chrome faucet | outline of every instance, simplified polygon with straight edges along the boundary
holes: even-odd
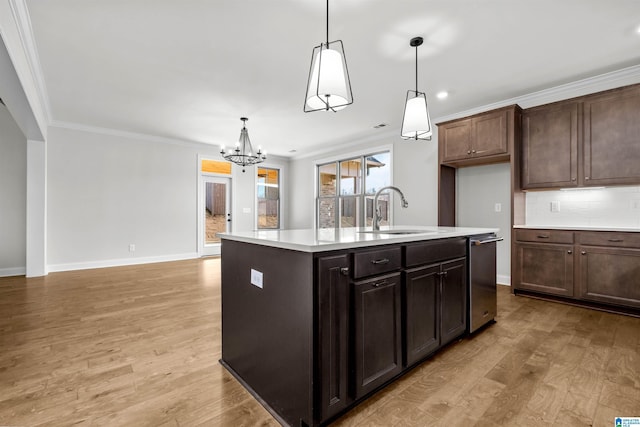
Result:
[[[404,196],[403,192],[399,188],[392,186],[386,186],[377,191],[374,197],[373,206],[374,206],[373,225],[373,230],[376,231],[380,230],[381,213],[380,208],[378,204],[378,199],[381,193],[386,190],[393,190],[399,193],[401,200],[401,204],[402,208],[408,208],[408,203]]]

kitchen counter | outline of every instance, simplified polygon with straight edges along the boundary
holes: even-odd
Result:
[[[355,248],[398,243],[402,243],[477,235],[498,232],[496,228],[445,227],[429,226],[386,226],[381,228],[380,233],[373,233],[371,227],[363,228],[319,229],[271,230],[262,230],[245,232],[219,233],[218,236],[224,239],[256,244],[311,253],[334,250]]]
[[[553,225],[555,226],[541,225],[514,225],[513,228],[518,229],[537,229],[560,230],[585,231],[597,231],[620,232],[640,232],[640,228],[624,227],[612,227],[590,226],[561,226]]]

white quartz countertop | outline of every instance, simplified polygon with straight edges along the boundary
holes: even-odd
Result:
[[[477,235],[498,232],[498,228],[487,228],[420,226],[387,226],[381,228],[381,233],[372,233],[372,228],[312,229],[277,230],[261,230],[245,232],[217,233],[222,239],[232,240],[306,252],[318,252],[390,244],[411,242]]]
[[[640,228],[624,227],[612,227],[590,226],[559,226],[537,225],[514,225],[513,227],[517,229],[537,229],[560,230],[585,231],[597,231],[620,232],[640,232]]]

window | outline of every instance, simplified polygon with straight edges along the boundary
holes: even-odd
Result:
[[[317,166],[318,179],[317,198],[317,223],[319,228],[334,228],[372,226],[373,217],[373,197],[378,190],[391,184],[391,153],[387,151],[337,161]],[[389,224],[390,204],[390,194],[384,193],[379,198],[379,204],[382,218],[381,225]]]
[[[280,182],[280,173],[279,169],[259,167],[257,170],[257,199],[258,229],[276,229],[280,228],[280,194],[279,190]]]

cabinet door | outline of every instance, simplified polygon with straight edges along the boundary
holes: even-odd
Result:
[[[640,183],[640,168],[637,161],[640,156],[640,86],[637,85],[586,98],[584,105],[584,185],[591,185],[633,184]]]
[[[372,391],[401,372],[402,366],[401,331],[401,293],[400,272],[389,275],[381,276],[365,281],[354,283],[353,305],[354,327],[354,337],[355,397],[359,398]]]
[[[522,159],[522,185],[523,189],[532,188],[571,187],[578,185],[578,103],[574,102],[542,107],[523,112]]]
[[[522,243],[516,243],[516,271],[517,279],[513,286],[517,289],[528,290],[563,296],[574,296],[573,283],[573,268],[574,262],[573,245]]]
[[[440,325],[439,321],[440,313],[439,307],[440,303],[440,264],[433,266],[412,269],[405,272],[405,298],[404,323],[406,336],[405,363],[409,366],[422,359],[437,349],[440,343]]]
[[[439,140],[441,141],[443,149],[442,158],[443,162],[451,161],[469,158],[471,155],[471,140],[472,132],[471,119],[464,119],[447,124],[439,127]]]
[[[630,249],[599,247],[580,246],[579,265],[579,286],[580,298],[593,301],[625,306],[640,308],[640,249]]]
[[[317,376],[316,383],[318,388],[315,406],[317,418],[324,420],[335,414],[346,407],[350,402],[348,396],[348,362],[349,280],[348,276],[349,258],[348,254],[335,255],[319,258],[317,262],[318,298],[318,343],[316,347],[317,369]]]
[[[507,123],[509,111],[500,111],[483,115],[474,118],[472,125],[472,134],[471,153],[472,157],[488,156],[500,154],[504,154],[508,152],[507,130]]]
[[[467,286],[466,263],[465,258],[452,261],[446,262],[441,265],[441,346],[462,335],[466,331],[467,315]]]

